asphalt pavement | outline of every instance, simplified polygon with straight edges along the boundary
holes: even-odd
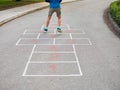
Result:
[[[7,23],[0,27],[0,85],[0,89],[3,90],[120,90],[120,69],[119,71],[120,65],[120,41],[118,37],[112,33],[105,23],[103,17],[104,11],[109,5],[113,0],[81,0],[83,1],[78,1],[70,3],[63,4],[61,8],[62,12],[62,28],[63,32],[59,34],[56,30],[57,24],[56,25],[57,19],[55,14],[54,14],[51,21],[48,32],[44,34],[43,29],[48,13],[48,8],[34,12],[32,13],[16,19],[8,23]]]

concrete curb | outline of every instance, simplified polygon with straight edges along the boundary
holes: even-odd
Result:
[[[108,18],[113,27],[116,32],[120,35],[120,28],[117,24],[113,19],[110,14],[110,10],[108,8],[108,12],[107,15],[108,13]]]
[[[41,8],[38,8],[28,11],[21,13],[15,16],[13,16],[4,20],[1,22],[0,21],[0,26],[4,25],[6,23],[18,18],[28,14],[36,11],[39,10],[43,9],[48,7],[49,6],[45,6]]]
[[[33,9],[26,11],[17,15],[13,16],[9,18],[7,18],[4,20],[0,22],[0,26],[4,25],[4,24],[9,22],[15,19],[23,16],[33,12],[47,8],[49,5],[45,5],[45,6]],[[69,3],[77,1],[78,0],[70,0],[62,2],[62,4]]]

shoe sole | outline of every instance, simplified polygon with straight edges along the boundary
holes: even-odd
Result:
[[[47,31],[44,31],[45,34]]]
[[[57,30],[57,32],[62,33],[62,30]]]

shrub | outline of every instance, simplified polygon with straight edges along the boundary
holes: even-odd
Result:
[[[110,6],[110,13],[112,17],[118,25],[120,28],[120,0],[114,2],[112,2]]]

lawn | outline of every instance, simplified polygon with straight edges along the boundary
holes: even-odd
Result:
[[[19,1],[11,0],[0,0],[0,10],[3,10],[11,8],[20,6],[29,4],[34,3],[43,2],[45,0],[23,0]]]

